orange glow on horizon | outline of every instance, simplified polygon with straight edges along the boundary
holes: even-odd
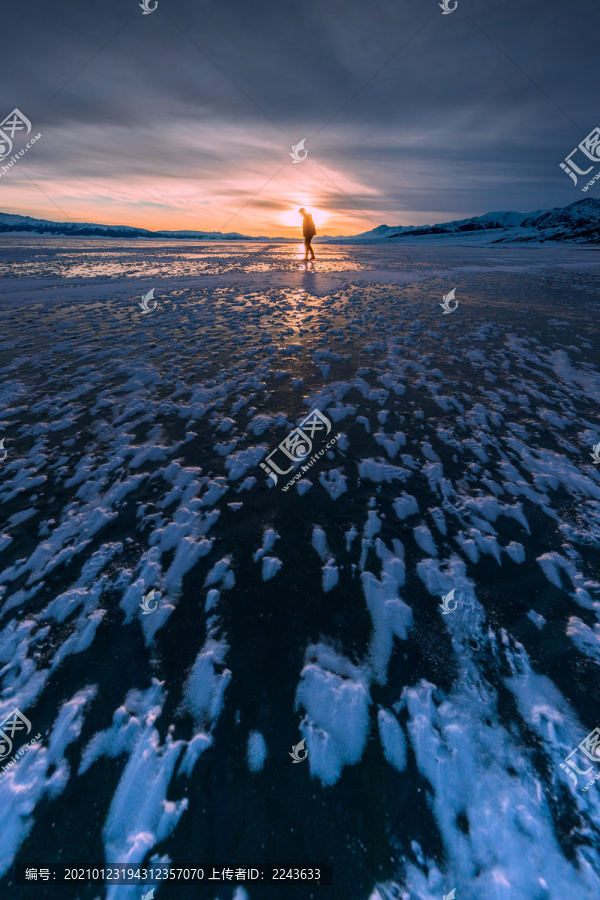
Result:
[[[131,227],[154,231],[186,231],[236,233],[250,237],[283,238],[302,241],[302,217],[298,211],[302,206],[312,214],[318,232],[317,237],[354,235],[370,231],[378,225],[423,225],[460,218],[458,213],[365,210],[365,214],[356,209],[337,206],[328,209],[329,194],[319,194],[313,182],[303,186],[275,185],[253,197],[256,186],[256,179],[228,180],[212,185],[212,195],[206,189],[186,180],[171,180],[168,184],[155,180],[141,179],[136,182],[98,181],[93,184],[63,181],[53,182],[46,195],[31,183],[7,178],[2,181],[2,201],[0,212],[53,221]],[[40,185],[44,186],[44,178],[39,178]]]
[[[294,172],[295,179],[282,177],[256,194],[260,181],[254,176],[227,175],[208,186],[185,178],[157,179],[144,177],[126,181],[122,179],[98,179],[91,183],[77,180],[53,179],[46,195],[33,185],[20,179],[3,179],[1,212],[60,222],[85,223],[114,226],[126,226],[156,231],[234,232],[251,237],[302,239],[302,217],[297,211],[302,207],[312,214],[319,236],[351,235],[370,230],[376,222],[386,221],[377,213],[370,212],[368,217],[355,209],[328,208],[331,193],[327,185],[323,186]],[[44,187],[44,177],[38,177],[38,182]]]
[[[415,226],[451,220],[462,216],[443,213],[389,209],[387,197],[364,177],[357,177],[350,169],[305,163],[281,168],[275,173],[262,157],[244,159],[244,165],[225,164],[210,158],[207,171],[196,171],[193,167],[179,173],[144,171],[126,177],[117,165],[116,171],[96,169],[93,177],[70,175],[68,167],[50,159],[46,166],[41,144],[35,183],[27,180],[16,166],[2,181],[1,212],[58,222],[133,227],[155,232],[191,231],[219,234],[235,233],[253,238],[302,240],[302,218],[298,211],[302,207],[312,214],[317,230],[317,238],[354,235],[369,231],[381,224]],[[243,142],[236,130],[225,142],[229,148]],[[88,140],[96,139],[93,131]],[[259,142],[256,149],[265,150]]]

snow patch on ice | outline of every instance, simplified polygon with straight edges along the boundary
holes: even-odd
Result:
[[[249,734],[247,746],[247,756],[249,769],[253,772],[258,772],[262,770],[267,756],[267,747],[263,735],[257,731],[253,731]]]
[[[367,739],[369,696],[368,681],[361,669],[326,645],[318,644],[307,647],[304,666],[296,695],[296,709],[303,708],[305,712],[300,728],[306,743],[311,774],[319,778],[325,786],[333,785],[339,778],[345,765],[355,765],[360,759]]]

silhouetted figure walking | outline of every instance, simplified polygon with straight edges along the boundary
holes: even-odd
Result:
[[[317,234],[316,229],[311,214],[307,213],[303,207],[298,211],[303,217],[303,231],[306,255],[303,260],[308,261],[309,257],[308,254],[311,254],[310,258],[315,260],[315,255],[311,245],[312,238]]]

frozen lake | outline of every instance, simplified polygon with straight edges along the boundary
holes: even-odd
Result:
[[[0,465],[0,719],[17,707],[43,738],[0,776],[0,893],[16,897],[11,864],[56,862],[298,867],[333,865],[333,884],[160,886],[156,898],[334,898],[338,900],[440,900],[455,887],[457,900],[557,900],[600,897],[600,788],[587,782],[600,772],[600,756],[587,759],[591,774],[570,777],[560,764],[600,723],[600,469],[590,454],[600,440],[600,256],[594,248],[425,244],[368,247],[315,244],[316,263],[304,267],[299,244],[153,242],[5,236],[0,247],[0,434],[7,456]],[[272,481],[262,467],[269,455],[282,471],[281,443],[316,408],[330,426],[313,432],[312,464]],[[21,896],[139,900],[141,886],[61,888],[39,882]],[[151,589],[159,606],[145,615],[139,605]],[[457,305],[446,315],[439,304],[454,288]],[[295,765],[289,754],[301,740],[308,755]],[[138,302],[153,288],[152,311],[143,315]]]

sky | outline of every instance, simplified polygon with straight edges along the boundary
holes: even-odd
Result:
[[[381,225],[424,225],[501,210],[527,211],[567,205],[583,197],[558,164],[600,123],[596,84],[600,5],[589,0],[459,0],[454,12],[444,15],[438,0],[322,0],[305,4],[288,0],[159,0],[154,12],[144,15],[138,0],[28,0],[27,4],[9,3],[2,10],[3,55],[0,121],[18,107],[41,136],[0,179],[0,211],[60,221],[88,222],[158,229],[236,232],[253,236],[297,236],[301,225],[298,207],[313,211],[319,234],[349,235]],[[304,139],[307,157],[294,163],[291,149]],[[13,149],[21,150],[27,141],[17,134]],[[585,196],[598,195],[598,183]]]

